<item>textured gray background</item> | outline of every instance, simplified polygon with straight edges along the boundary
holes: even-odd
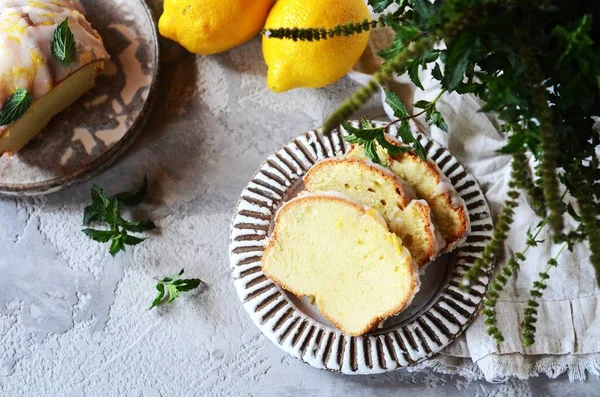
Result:
[[[599,396],[600,380],[571,384],[564,376],[555,381],[542,378],[525,381],[512,380],[504,384],[470,383],[457,376],[398,371],[384,375],[352,377],[316,370],[282,353],[260,334],[243,310],[231,282],[227,254],[229,221],[240,191],[264,158],[292,137],[321,123],[324,117],[356,87],[347,79],[322,90],[299,90],[279,95],[268,93],[265,83],[266,66],[262,63],[260,41],[256,40],[221,55],[197,58],[168,43],[163,43],[163,70],[159,99],[154,114],[140,139],[121,161],[93,181],[113,192],[135,187],[147,173],[150,181],[150,198],[132,215],[152,218],[161,227],[148,241],[113,259],[107,252],[107,246],[92,242],[80,232],[83,207],[88,203],[92,181],[50,196],[24,200],[0,199],[0,396],[222,396],[226,395],[271,396],[440,396]],[[208,287],[185,296],[169,307],[146,311],[154,295],[155,278],[173,274],[184,266],[190,276],[201,277]],[[366,115],[377,116],[375,106]]]

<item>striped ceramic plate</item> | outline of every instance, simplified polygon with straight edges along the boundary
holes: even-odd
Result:
[[[295,139],[266,160],[244,190],[233,218],[230,242],[230,259],[235,286],[244,306],[255,323],[271,341],[290,354],[315,367],[351,374],[366,374],[379,373],[415,364],[430,357],[441,350],[461,334],[476,315],[489,282],[489,274],[485,274],[467,291],[460,290],[461,277],[481,255],[486,242],[490,239],[493,226],[489,208],[482,192],[475,180],[448,150],[419,133],[415,134],[426,150],[427,157],[435,162],[450,179],[466,203],[471,220],[472,230],[466,241],[451,253],[443,256],[430,265],[421,279],[421,290],[409,308],[397,316],[388,319],[375,331],[361,337],[352,337],[343,334],[323,318],[313,305],[281,289],[263,274],[260,262],[276,210],[303,189],[302,176],[317,161],[345,153],[350,147],[341,137],[347,132],[337,130],[327,136],[313,130]],[[397,135],[397,129],[393,126],[387,130],[392,135]],[[375,122],[376,127],[385,123]]]

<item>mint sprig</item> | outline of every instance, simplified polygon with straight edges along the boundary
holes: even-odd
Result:
[[[364,118],[361,121],[361,128],[356,128],[352,126],[347,122],[342,123],[343,127],[350,135],[344,137],[345,141],[363,146],[366,156],[372,161],[377,164],[383,164],[377,152],[377,144],[386,149],[390,155],[398,155],[403,154],[411,150],[411,148],[407,146],[396,146],[387,141],[385,137],[385,129],[381,127],[372,127],[370,123]]]
[[[67,17],[61,24],[59,24],[55,30],[51,47],[52,53],[55,57],[61,61],[64,65],[68,66],[75,61],[76,53],[76,46],[74,36],[69,26],[69,21]]]
[[[8,125],[19,119],[29,108],[33,100],[31,96],[26,89],[20,88],[16,90],[4,105],[0,111],[0,126]]]
[[[181,277],[184,273],[184,269],[182,269],[176,276],[166,277],[158,281],[156,288],[158,292],[154,300],[148,310],[150,310],[160,304],[168,297],[167,303],[171,303],[180,296],[180,293],[192,290],[198,287],[203,282],[199,279],[182,279]]]
[[[156,225],[151,220],[133,221],[127,220],[123,218],[120,211],[121,205],[126,205],[131,206],[138,205],[146,195],[148,186],[146,176],[140,188],[132,192],[123,192],[111,197],[107,195],[101,187],[94,185],[91,194],[92,204],[88,205],[84,210],[83,225],[86,226],[92,223],[104,223],[108,226],[108,230],[89,228],[83,229],[82,232],[95,241],[103,243],[111,242],[109,252],[114,257],[119,251],[125,251],[126,246],[132,246],[137,245],[146,240],[143,238],[137,237],[129,233],[140,233],[155,229]]]

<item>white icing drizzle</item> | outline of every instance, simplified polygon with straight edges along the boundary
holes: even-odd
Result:
[[[80,69],[98,60],[108,60],[110,56],[105,49],[101,38],[70,0],[2,0],[0,4],[0,109],[17,88],[25,88],[35,100],[41,98],[61,82]],[[58,59],[51,54],[51,45],[56,26],[69,18],[69,26],[75,38],[77,53],[74,63],[68,66],[63,65]],[[0,130],[0,134],[9,127],[4,125]]]
[[[447,195],[451,199],[451,203],[453,207],[457,208],[463,206],[466,212],[466,206],[464,201],[457,192],[449,178],[443,173],[437,164],[432,161],[428,162],[434,167],[440,178],[440,180],[430,198],[434,198],[440,195]]]
[[[442,195],[446,195],[450,198],[452,206],[457,209],[461,208],[467,216],[467,230],[461,238],[455,242],[446,246],[443,252],[449,252],[453,250],[458,246],[462,245],[471,231],[471,225],[468,214],[468,210],[465,202],[455,189],[448,177],[443,173],[436,163],[430,161],[429,163],[434,166],[440,177],[440,181],[436,187],[431,197],[432,198]]]
[[[412,256],[409,256],[412,268],[413,278],[415,285],[412,295],[407,301],[405,305],[399,312],[393,315],[396,315],[408,308],[409,308],[417,294],[420,290],[421,286],[421,283],[419,269],[416,263],[412,258]],[[408,251],[407,250],[404,246],[404,250]]]
[[[436,187],[431,197],[433,198],[444,194],[449,194],[453,192],[454,188],[452,184],[444,180],[446,178],[442,177],[440,182],[436,185]]]

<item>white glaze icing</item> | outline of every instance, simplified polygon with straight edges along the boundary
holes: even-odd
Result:
[[[440,195],[453,193],[454,189],[453,185],[447,181],[446,181],[444,177],[441,177],[441,181],[437,184],[433,193],[431,197],[433,198],[438,196]]]
[[[466,212],[466,206],[464,201],[456,191],[452,183],[448,177],[443,173],[437,164],[432,161],[429,161],[429,164],[431,164],[439,175],[440,179],[435,189],[431,196],[431,199],[440,195],[447,195],[451,200],[452,206],[456,208],[460,207],[464,207]]]
[[[59,83],[80,69],[98,60],[106,60],[111,58],[105,49],[101,38],[70,0],[1,0],[0,5],[0,109],[17,88],[26,88],[35,101],[45,95]],[[77,52],[76,58],[72,65],[66,66],[50,53],[55,28],[67,18],[75,39]],[[0,134],[9,127],[2,126],[0,130]]]

